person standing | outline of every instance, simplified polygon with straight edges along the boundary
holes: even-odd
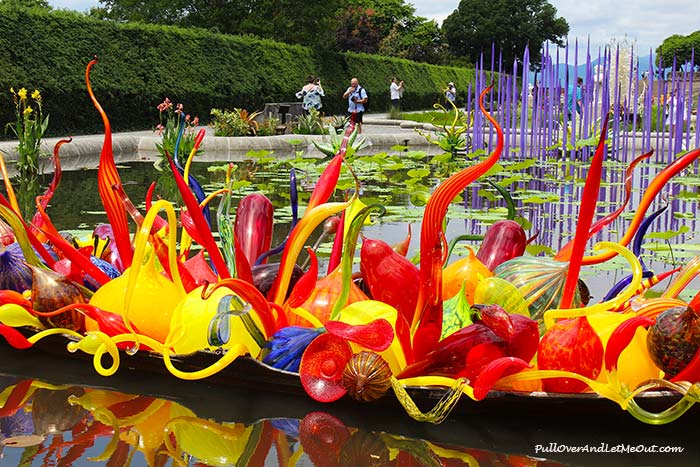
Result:
[[[531,91],[532,95],[532,102],[533,108],[536,108],[538,99],[539,89],[540,85],[539,80],[536,80]]]
[[[677,125],[680,124],[683,129],[687,122],[687,118],[684,99],[679,99],[679,95],[678,88],[674,88],[670,93],[666,101],[666,111],[665,125],[671,134],[675,134]]]
[[[352,77],[350,85],[344,93],[342,97],[348,99],[348,112],[350,115],[355,114],[355,120],[358,130],[358,134],[362,132],[362,128],[363,116],[365,109],[364,105],[368,99],[367,91],[359,84],[358,78]]]
[[[402,96],[404,88],[404,81],[402,80],[397,82],[397,78],[393,77],[391,80],[390,89],[389,87],[390,92],[390,96],[392,108],[398,110],[399,106],[400,100]]]
[[[568,97],[567,108],[569,119],[573,118],[574,113],[580,115],[581,111],[582,89],[583,81],[583,77],[578,77],[575,88],[573,84],[569,87],[568,92]]]
[[[456,99],[457,91],[455,86],[453,82],[449,82],[447,86],[447,88],[445,92],[445,96],[448,101],[454,103],[452,104],[456,103]]]
[[[320,82],[320,78],[315,78],[310,74],[307,79],[307,84],[298,92],[296,94],[297,99],[302,99],[302,108],[305,114],[307,114],[311,108],[318,110],[322,108],[321,98],[324,97],[324,92]]]

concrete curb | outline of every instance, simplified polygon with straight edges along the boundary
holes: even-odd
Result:
[[[330,137],[326,135],[306,135],[288,134],[275,136],[253,137],[221,137],[213,136],[213,130],[209,128],[203,143],[204,155],[197,161],[212,162],[244,161],[250,151],[271,151],[278,157],[292,157],[296,151],[302,151],[305,156],[314,157],[324,157],[322,153],[316,149],[312,142],[328,142]],[[370,154],[389,150],[395,146],[407,146],[428,152],[436,152],[436,146],[430,144],[415,130],[435,131],[440,129],[431,124],[404,120],[395,120],[370,115],[365,118],[365,131],[363,135],[367,142],[360,154]],[[151,131],[136,132],[117,133],[113,134],[113,152],[116,162],[131,162],[136,160],[155,161],[159,157],[156,146],[162,139]],[[97,167],[104,140],[104,135],[75,136],[72,143],[62,146],[60,154],[63,168],[67,170],[74,170]],[[17,158],[16,141],[1,141],[0,149],[11,171]],[[52,153],[54,145],[60,138],[48,138],[43,141],[42,148],[48,154]],[[47,157],[41,164],[44,171],[52,170],[51,160]],[[636,142],[641,145],[641,135],[637,135]]]
[[[213,130],[209,129],[201,147],[205,154],[197,161],[241,161],[251,151],[271,151],[280,156],[293,156],[296,151],[303,151],[306,156],[324,158],[324,154],[317,150],[313,142],[330,142],[330,135],[307,135],[289,134],[273,136],[243,137],[223,137],[213,136]],[[418,132],[402,130],[401,121],[378,119],[374,118],[365,122],[366,132],[362,135],[366,140],[366,145],[361,154],[388,151],[394,146],[401,145],[428,151],[433,147]],[[138,160],[156,160],[159,156],[156,146],[162,139],[151,131],[116,133],[112,136],[113,154],[117,163]],[[74,137],[72,142],[61,147],[60,153],[63,169],[68,170],[97,167],[104,142],[104,135],[85,135]],[[0,145],[0,149],[10,167],[17,160],[16,141],[2,141]],[[51,154],[54,146],[61,138],[45,138],[42,143],[44,153]],[[50,160],[43,160],[42,169],[51,170]]]
[[[377,125],[386,126],[397,126],[402,129],[417,129],[429,131],[435,131],[440,129],[440,128],[430,123],[426,123],[409,120],[383,119],[374,118],[370,117],[366,117],[364,120],[365,124]]]

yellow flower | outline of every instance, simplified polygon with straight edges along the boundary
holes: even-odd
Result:
[[[31,95],[32,99],[37,100],[41,100],[41,96],[40,91],[35,89],[32,93]]]
[[[10,91],[13,95],[16,94],[16,93],[13,87],[12,88],[11,86]]]
[[[28,106],[24,109],[23,113],[25,116],[31,114],[33,111],[32,107]]]
[[[25,100],[27,96],[27,89],[25,88],[21,88],[17,93],[21,100]]]

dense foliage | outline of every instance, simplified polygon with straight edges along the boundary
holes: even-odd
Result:
[[[231,34],[251,34],[288,43],[321,46],[329,44],[335,23],[333,16],[340,7],[341,0],[325,0],[321,2],[309,2],[305,0],[152,0],[146,2],[137,0],[101,0],[102,8],[93,9],[90,14],[96,17],[121,21],[140,22],[206,28],[216,32]]]
[[[436,22],[419,16],[415,16],[415,8],[401,0],[348,0],[337,16],[339,20],[336,32],[336,46],[338,50],[375,53],[437,64],[449,61],[446,44],[441,30]]]
[[[673,61],[675,56],[675,64],[678,69],[687,62],[694,60],[694,65],[698,67],[698,53],[700,53],[700,29],[686,36],[676,34],[666,38],[656,50],[656,65],[660,66],[660,60],[664,61],[664,67],[669,67],[673,65]]]
[[[434,42],[439,42],[438,49],[443,50],[444,39],[436,23],[415,15],[415,8],[401,0],[325,0],[321,2],[310,2],[306,0],[222,0],[214,2],[207,0],[153,0],[146,2],[135,0],[100,0],[101,7],[93,9],[90,13],[94,17],[119,21],[140,22],[207,28],[219,32],[230,34],[250,34],[265,38],[313,47],[317,49],[374,53],[379,51],[384,40],[390,37],[393,42],[397,43],[397,36],[410,45],[385,47],[383,52],[389,55],[440,64],[445,56],[421,51],[413,55],[412,48],[432,49]]]
[[[556,8],[545,0],[461,0],[457,9],[444,20],[443,29],[450,51],[457,56],[466,57],[468,62],[474,62],[483,52],[485,63],[492,62],[492,46],[495,53],[496,64],[501,53],[505,70],[511,70],[514,60],[522,58],[526,46],[529,46],[531,64],[536,67],[541,59],[541,46],[546,40],[563,47],[563,40],[570,29],[566,19],[557,16]]]
[[[174,103],[183,103],[189,114],[204,120],[209,118],[211,108],[261,110],[266,102],[296,101],[295,95],[310,74],[322,77],[326,94],[323,107],[326,114],[343,113],[347,104],[341,97],[351,77],[357,76],[371,95],[373,112],[389,109],[389,79],[396,75],[407,82],[402,108],[427,108],[441,97],[441,89],[446,82],[453,81],[464,90],[473,78],[473,71],[462,68],[428,65],[395,58],[350,53],[340,54],[249,37],[224,35],[205,30],[96,20],[73,12],[0,8],[0,22],[6,26],[0,39],[0,124],[12,121],[14,116],[9,88],[22,86],[42,90],[45,112],[52,115],[48,133],[61,135],[101,131],[102,124],[87,95],[84,77],[86,63],[97,53],[100,61],[92,73],[93,87],[117,131],[155,127],[159,122],[157,106],[168,96]]]
[[[39,8],[49,10],[52,8],[46,0],[0,0],[0,7],[26,8]]]

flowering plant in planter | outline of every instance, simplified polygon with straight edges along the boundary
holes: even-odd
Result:
[[[157,106],[159,113],[159,123],[154,130],[162,137],[162,142],[156,144],[157,149],[160,154],[161,158],[156,164],[156,168],[160,169],[160,164],[167,161],[166,153],[172,157],[177,157],[179,162],[183,165],[191,152],[195,145],[196,133],[196,128],[199,124],[198,117],[191,118],[190,114],[185,114],[183,108],[183,104],[179,103],[173,109],[173,104],[167,96],[162,103]],[[182,136],[176,151],[176,146],[179,134],[182,130]],[[201,153],[203,149],[198,149],[197,154]]]
[[[49,115],[44,116],[42,110],[42,97],[39,90],[34,90],[31,94],[23,87],[16,91],[10,88],[15,108],[16,121],[7,124],[6,128],[12,131],[18,141],[17,150],[18,154],[17,167],[19,175],[22,180],[27,180],[37,178],[39,171],[38,161],[41,153],[41,141],[48,126]]]

